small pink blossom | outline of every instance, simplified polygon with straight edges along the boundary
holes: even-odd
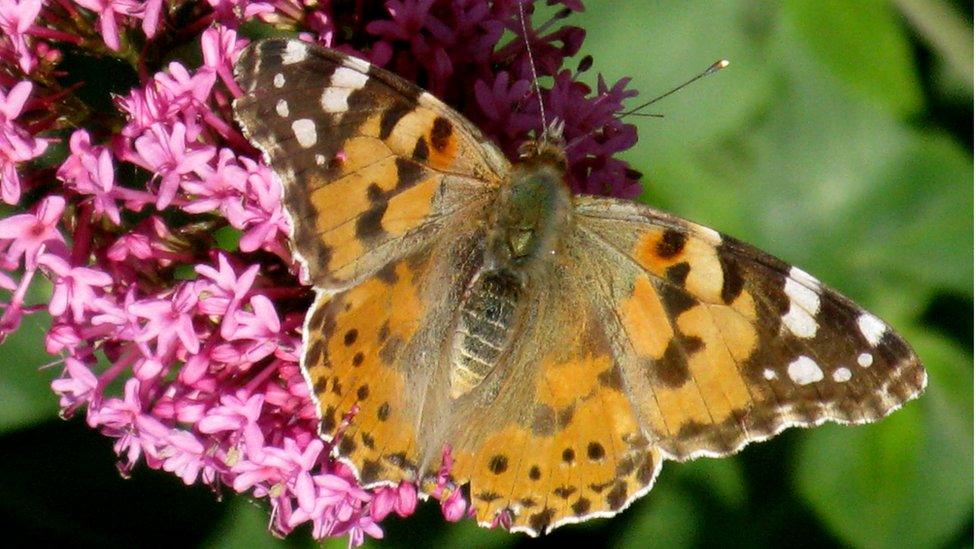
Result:
[[[192,142],[187,141],[187,127],[178,121],[170,131],[161,124],[153,124],[147,133],[136,139],[134,145],[139,155],[137,159],[144,167],[160,174],[160,180],[156,208],[162,209],[169,205],[178,192],[180,183],[184,180],[200,176],[204,166],[215,153],[212,146],[194,146]]]
[[[173,430],[168,439],[169,445],[162,448],[159,453],[159,458],[163,460],[162,469],[176,474],[187,485],[193,484],[206,464],[205,453],[206,449],[197,437],[186,431]]]
[[[52,381],[52,390],[61,396],[60,405],[63,410],[73,410],[91,397],[97,386],[97,378],[88,365],[72,357],[67,357],[65,361],[64,377]]]
[[[39,260],[40,264],[50,269],[54,287],[48,309],[53,316],[60,316],[70,308],[74,322],[78,323],[82,322],[85,312],[93,307],[98,299],[98,294],[94,289],[109,287],[113,282],[112,277],[102,271],[85,267],[72,267],[63,258],[50,254],[43,254]]]
[[[60,196],[53,195],[44,199],[38,206],[35,213],[22,214],[0,219],[0,250],[7,249],[2,261],[8,264],[15,264],[23,257],[29,265],[35,265],[41,250],[45,245],[49,250],[63,248],[64,238],[57,227],[65,207],[65,199]]]
[[[145,320],[140,333],[134,339],[141,342],[157,340],[157,357],[170,356],[181,348],[191,353],[196,353],[200,346],[200,341],[193,324],[193,313],[198,301],[196,289],[192,284],[183,284],[171,299],[155,299],[134,303],[129,306],[129,311],[136,316]]]
[[[44,0],[0,0],[0,49],[4,48],[6,42],[16,57],[20,69],[25,73],[31,72],[36,65],[37,59],[28,41],[28,32],[40,13]]]
[[[109,48],[118,51],[120,47],[120,40],[117,20],[119,15],[132,15],[138,12],[137,3],[130,0],[74,0],[77,4],[98,14],[101,35]]]
[[[0,90],[0,199],[9,204],[18,203],[21,191],[21,179],[17,172],[17,164],[39,157],[47,148],[47,140],[35,138],[19,125],[14,122],[21,114],[34,86],[30,81],[21,81],[7,91]]]
[[[119,201],[124,201],[128,209],[139,210],[144,204],[152,202],[152,194],[115,186],[115,165],[109,148],[91,145],[89,134],[82,129],[73,133],[69,141],[71,154],[62,164],[58,170],[57,175],[69,187],[81,194],[90,196],[95,213],[106,216],[115,224],[121,223]]]
[[[456,488],[450,492],[448,496],[441,501],[442,512],[445,519],[451,522],[456,522],[464,518],[467,513],[468,507],[468,503],[464,498],[461,492],[460,488]]]

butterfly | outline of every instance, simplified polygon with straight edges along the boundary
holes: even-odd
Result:
[[[927,375],[914,351],[885,323],[803,271],[719,232],[634,202],[570,193],[557,124],[512,162],[466,118],[414,84],[352,56],[297,40],[268,38],[244,50],[234,70],[243,91],[233,108],[244,133],[262,152],[283,185],[283,202],[291,222],[293,251],[316,295],[305,319],[301,364],[320,416],[320,434],[366,487],[410,481],[431,493],[446,447],[452,458],[450,482],[467,488],[478,523],[489,526],[505,515],[512,530],[535,535],[568,523],[616,514],[652,487],[663,461],[727,455],[792,426],[874,422],[922,393]]]

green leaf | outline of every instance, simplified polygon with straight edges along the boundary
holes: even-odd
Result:
[[[685,481],[705,488],[708,493],[728,508],[736,508],[744,506],[747,501],[746,487],[740,462],[735,458],[711,459],[703,458],[687,463],[670,465],[676,469],[676,473]]]
[[[680,488],[667,477],[659,479],[658,484],[649,495],[643,497],[634,504],[633,518],[620,531],[614,539],[613,546],[624,549],[631,548],[638,549],[691,547],[695,545],[699,523],[699,507],[687,491]]]
[[[230,507],[223,520],[214,527],[209,539],[202,545],[206,549],[234,549],[246,547],[250,549],[277,549],[306,547],[310,549],[314,547],[341,548],[347,547],[346,538],[331,539],[322,545],[316,544],[304,530],[297,532],[286,540],[275,537],[269,530],[268,526],[270,518],[267,506],[244,497],[235,497],[223,504]]]
[[[587,12],[573,16],[568,22],[586,28],[587,38],[580,54],[594,56],[594,69],[582,79],[593,84],[599,71],[611,83],[620,78],[633,78],[629,87],[640,92],[639,96],[628,101],[633,108],[685,81],[719,59],[730,59],[731,66],[642,111],[663,114],[664,118],[630,118],[626,121],[638,127],[640,145],[623,156],[638,167],[652,165],[703,141],[732,132],[744,125],[770,96],[773,73],[763,58],[771,18],[755,16],[756,4],[748,0],[715,2],[645,1],[615,2],[610,10],[610,5],[592,4]],[[773,11],[776,4],[767,4]]]
[[[3,357],[0,377],[0,432],[23,428],[55,416],[58,410],[58,399],[51,389],[51,381],[57,377],[62,367],[57,358],[45,353],[44,337],[51,324],[50,316],[44,311],[25,315],[19,328],[0,345],[0,353]],[[49,286],[41,276],[37,276],[32,283],[32,287],[28,292],[27,303],[46,303],[50,294]],[[48,368],[41,368],[49,364],[54,364]]]
[[[919,111],[922,106],[923,97],[909,42],[897,13],[889,2],[881,0],[862,0],[855,2],[844,0],[799,0],[783,4],[785,19],[796,28],[804,46],[833,74],[853,90],[899,117],[905,117]]]
[[[973,266],[972,260],[973,242],[972,208],[973,200],[972,161],[958,145],[942,135],[919,132],[913,134],[907,148],[879,174],[871,202],[862,202],[850,217],[860,221],[856,237],[862,245],[853,258],[859,270],[875,269],[883,271],[890,280],[910,280],[915,287],[950,288],[964,294],[972,295]]]
[[[443,547],[455,547],[482,548],[487,549],[508,547],[514,544],[522,534],[512,534],[497,528],[489,529],[479,526],[475,520],[465,519],[441,529],[443,533],[437,540],[435,545]]]
[[[944,544],[963,527],[972,511],[973,456],[972,419],[972,360],[946,340],[923,333],[910,334],[930,372],[930,386],[918,402],[913,402],[880,423],[864,427],[831,426],[819,428],[803,439],[796,470],[798,489],[832,530],[848,542],[859,547],[929,547]]]
[[[241,231],[229,226],[224,226],[214,232],[214,237],[220,249],[230,252],[234,252],[238,250],[239,242],[242,235]]]

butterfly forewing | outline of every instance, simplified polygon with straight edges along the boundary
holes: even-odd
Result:
[[[750,441],[766,439],[790,425],[809,426],[829,420],[845,423],[863,423],[881,418],[920,393],[926,382],[925,372],[911,348],[883,322],[801,270],[717,232],[637,204],[609,199],[581,197],[577,204],[578,224],[592,244],[586,260],[602,280],[594,281],[593,299],[603,311],[617,343],[618,362],[632,400],[642,411],[644,420],[667,455],[675,459],[732,453]]]
[[[493,193],[508,165],[502,154],[457,113],[417,87],[359,59],[297,40],[274,39],[257,42],[243,52],[234,70],[245,94],[234,102],[235,115],[249,138],[263,151],[284,186],[284,203],[293,223],[293,245],[316,287],[341,287],[370,274],[389,262],[410,252],[444,224],[445,219],[465,208],[477,207]]]

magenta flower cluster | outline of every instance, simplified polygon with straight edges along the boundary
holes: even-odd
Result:
[[[328,2],[221,0],[171,2],[160,0],[0,0],[0,200],[10,206],[0,224],[0,338],[16,330],[25,314],[45,310],[53,317],[45,347],[64,366],[52,385],[65,415],[83,411],[88,424],[114,439],[123,475],[139,463],[174,473],[187,484],[200,483],[270,500],[273,532],[283,536],[302,523],[311,523],[315,538],[348,535],[353,545],[383,534],[377,523],[390,514],[410,515],[417,504],[417,487],[411,484],[364,490],[346,467],[330,458],[330,448],[317,435],[317,419],[298,365],[302,322],[311,294],[298,280],[287,242],[288,228],[276,179],[234,124],[229,106],[239,90],[232,77],[232,64],[248,40],[237,31],[247,20],[302,32],[304,38],[356,53],[418,82],[464,112],[511,154],[541,123],[524,41],[504,32],[521,33],[517,0],[413,0],[352,3],[348,12]],[[569,11],[583,9],[578,1],[564,0],[565,11],[529,30],[528,41],[540,73],[553,81],[542,93],[548,116],[565,120],[573,182],[578,191],[629,197],[639,192],[634,173],[612,155],[634,144],[635,130],[615,118],[629,92],[624,80],[610,87],[601,80],[595,94],[562,64],[579,50],[584,31],[559,22]],[[67,75],[62,64],[69,48],[127,65],[139,84],[111,98],[109,115],[86,104],[80,93],[97,74]],[[467,515],[468,505],[457,488],[445,485],[438,495],[446,518],[455,521]],[[40,275],[50,281],[50,294],[42,303],[30,304],[29,291]],[[194,64],[178,57],[192,43],[200,56]],[[533,2],[522,0],[528,14]]]

